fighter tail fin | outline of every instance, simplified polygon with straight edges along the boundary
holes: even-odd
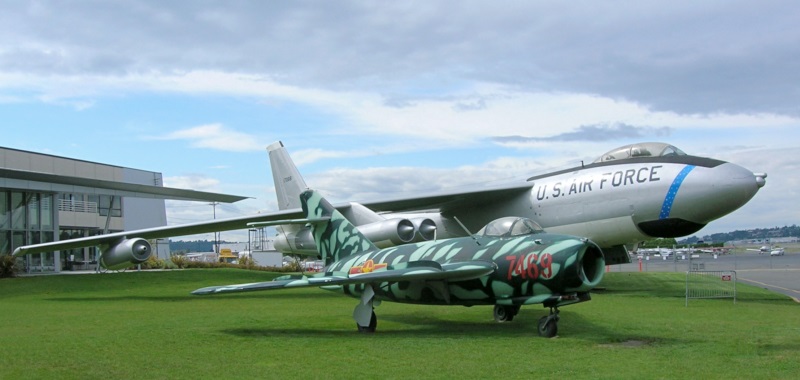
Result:
[[[308,190],[300,193],[299,200],[307,219],[324,219],[324,222],[312,223],[312,229],[315,242],[318,251],[326,265],[348,256],[378,250],[378,248],[325,199],[318,193],[312,190]]]
[[[308,188],[305,182],[287,151],[282,142],[278,141],[268,146],[267,149],[269,153],[270,162],[279,208],[281,210],[296,208],[300,208],[299,198],[300,194]]]

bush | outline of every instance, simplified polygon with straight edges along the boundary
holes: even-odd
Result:
[[[199,269],[237,268],[259,271],[274,272],[286,273],[299,272],[299,265],[293,264],[286,265],[282,267],[260,266],[255,265],[255,263],[250,264],[246,267],[242,265],[241,260],[239,264],[197,261],[186,260],[184,268]]]
[[[243,268],[244,269],[254,269],[256,266],[255,261],[249,256],[243,255],[239,257],[238,262],[239,267]]]
[[[164,260],[163,260],[151,255],[148,259],[148,260],[142,263],[141,266],[142,269],[163,269],[165,268],[165,264]]]
[[[286,263],[283,267],[285,272],[301,272],[302,268],[301,264],[297,261],[292,261],[288,263]]]
[[[15,277],[19,270],[20,270],[20,266],[18,264],[17,259],[11,255],[3,254],[0,257],[0,278],[6,278]]]
[[[170,259],[175,266],[179,269],[181,269],[185,268],[188,262],[187,258],[183,255],[182,255],[175,254],[171,255]]]

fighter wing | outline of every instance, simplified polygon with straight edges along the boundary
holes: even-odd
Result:
[[[28,254],[46,252],[106,244],[116,244],[119,240],[137,238],[150,239],[199,234],[204,233],[242,229],[247,229],[249,224],[257,223],[270,224],[276,221],[284,221],[291,223],[286,219],[299,218],[304,216],[301,209],[292,209],[282,211],[258,214],[249,216],[226,219],[221,219],[195,223],[171,226],[167,226],[128,231],[60,241],[23,246],[16,249],[13,255],[18,256]]]
[[[279,278],[273,281],[208,287],[199,289],[191,293],[195,295],[204,295],[225,293],[283,289],[287,288],[321,286],[330,286],[369,283],[444,280],[452,282],[463,281],[481,277],[493,273],[496,269],[495,263],[485,261],[474,261],[444,264],[431,261],[415,261],[367,273],[352,274],[342,273],[326,273],[315,276],[305,276],[297,278]]]

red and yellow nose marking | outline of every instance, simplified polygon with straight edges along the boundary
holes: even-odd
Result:
[[[373,260],[369,259],[360,266],[354,266],[350,268],[349,274],[360,274],[373,272],[373,271],[385,268],[389,265],[385,263],[381,263],[375,264]]]

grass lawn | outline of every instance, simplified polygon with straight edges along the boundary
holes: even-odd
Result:
[[[0,349],[0,379],[52,378],[99,379],[141,378],[145,379],[322,378],[609,378],[702,378],[795,379],[800,377],[800,306],[784,296],[739,283],[737,304],[729,300],[693,300],[684,307],[684,275],[679,273],[607,273],[602,285],[607,290],[593,295],[593,301],[562,308],[558,338],[547,339],[536,336],[536,320],[547,311],[539,306],[524,307],[513,323],[498,324],[493,321],[491,307],[440,307],[385,303],[377,308],[378,332],[370,335],[358,334],[351,316],[356,300],[314,288],[203,297],[190,296],[188,292],[204,286],[268,280],[273,274],[232,269],[219,269],[89,275],[69,275],[0,279]]]

